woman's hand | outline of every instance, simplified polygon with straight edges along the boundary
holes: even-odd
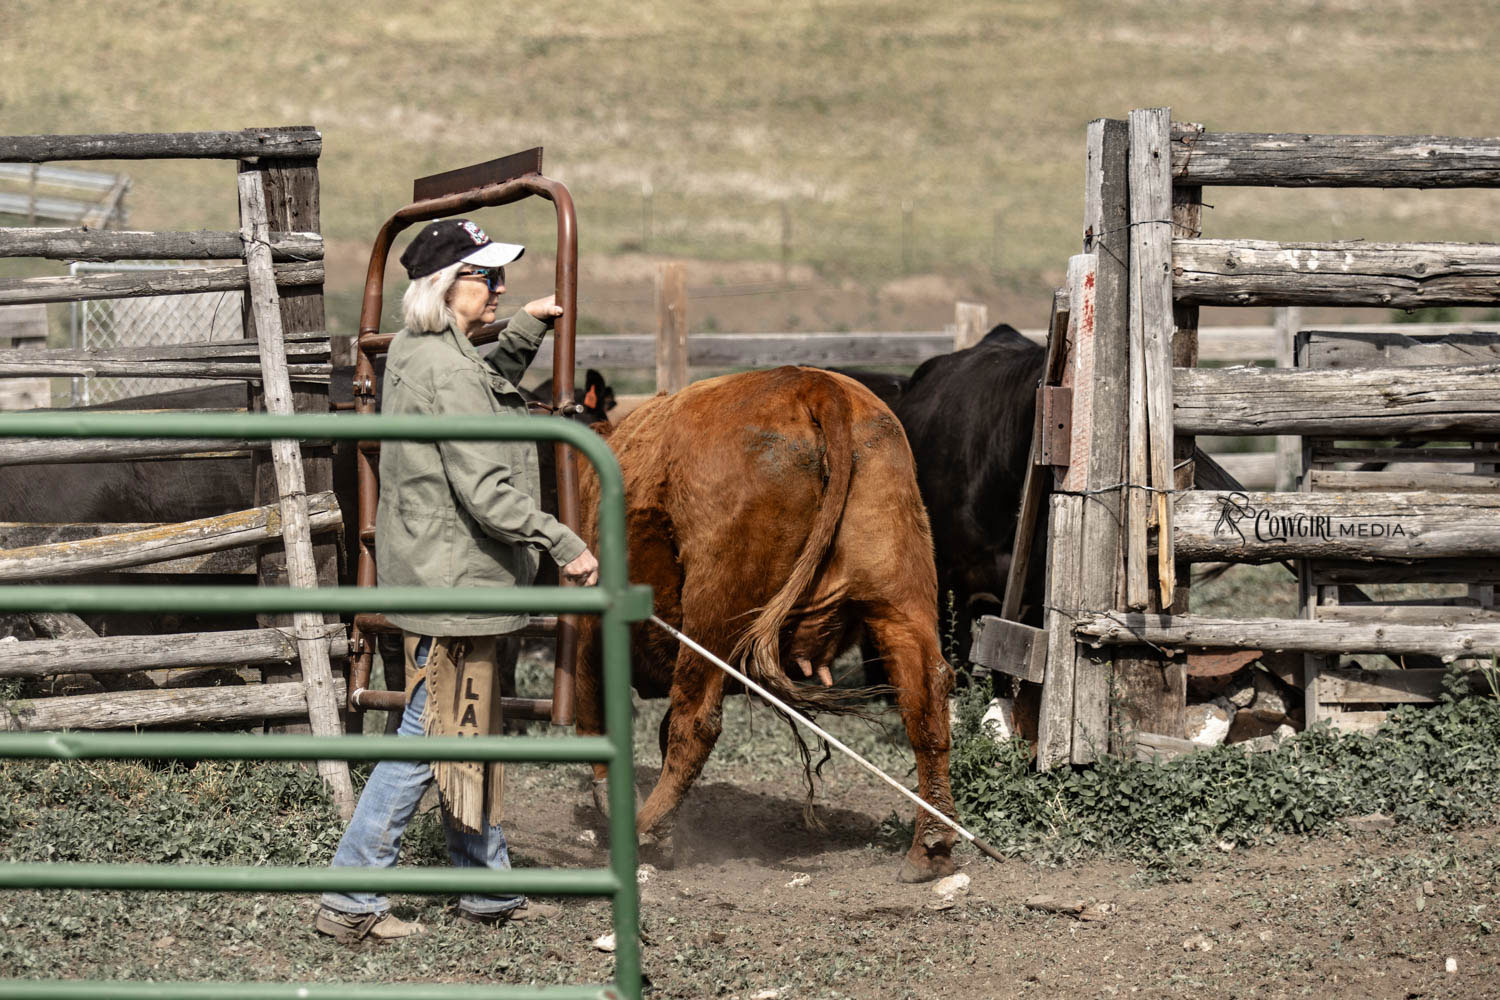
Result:
[[[563,310],[555,301],[555,295],[550,295],[543,298],[536,299],[529,302],[524,306],[525,311],[534,318],[549,322],[562,315]]]
[[[590,551],[585,551],[560,569],[561,574],[570,583],[580,586],[591,586],[597,583],[598,577],[598,561]]]

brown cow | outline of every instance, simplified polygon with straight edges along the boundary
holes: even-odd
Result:
[[[845,693],[793,681],[790,674],[823,677],[835,656],[863,636],[882,658],[916,756],[920,795],[950,816],[948,695],[953,676],[938,647],[936,581],[928,520],[917,489],[913,460],[899,422],[871,392],[847,377],[815,369],[784,367],[711,379],[648,401],[611,432],[609,440],[624,472],[631,579],[654,588],[656,613],[796,706],[814,711],[852,710]],[[643,697],[670,697],[661,775],[637,817],[643,842],[669,854],[673,814],[720,735],[727,676],[655,627],[643,623],[633,630],[634,683]],[[951,830],[918,812],[914,840],[900,872],[902,881],[923,881],[953,872]],[[576,727],[581,734],[602,733],[598,630],[586,619],[581,634]],[[582,489],[587,542],[596,544],[597,481],[586,467]]]

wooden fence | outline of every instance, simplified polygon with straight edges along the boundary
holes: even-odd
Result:
[[[829,367],[914,369],[930,358],[970,346],[989,329],[988,312],[982,304],[956,302],[954,324],[941,331],[887,332],[834,332],[690,333],[691,319],[679,267],[664,265],[658,280],[658,330],[654,333],[581,336],[576,339],[577,363],[582,367],[596,367],[608,373],[655,370],[657,391],[674,391],[688,382],[692,370],[721,371],[795,364]],[[1199,329],[1199,361],[1225,365],[1291,364],[1293,338],[1299,309],[1280,308],[1274,325],[1220,326]],[[1212,457],[1241,483],[1254,488],[1291,488],[1300,466],[1300,450],[1293,436],[1266,450],[1233,452],[1211,451]],[[1443,335],[1476,330],[1475,324],[1455,323],[1332,324],[1321,328],[1346,334]],[[1047,330],[1028,327],[1019,331],[1035,343],[1046,345]],[[531,370],[543,374],[550,370],[550,353],[541,352]],[[627,405],[645,397],[619,397]]]
[[[1305,718],[1361,727],[1378,719],[1360,707],[1435,699],[1442,658],[1492,655],[1500,646],[1493,586],[1500,575],[1500,501],[1495,500],[1495,441],[1500,441],[1500,335],[1413,337],[1411,330],[1298,334],[1294,369],[1202,368],[1200,305],[1462,306],[1500,303],[1500,246],[1447,244],[1329,244],[1203,239],[1200,234],[1201,188],[1207,184],[1366,186],[1500,186],[1500,139],[1221,134],[1170,122],[1168,109],[1152,109],[1088,127],[1084,251],[1069,268],[1067,332],[1072,411],[1069,467],[1054,470],[1045,629],[987,618],[985,649],[1046,648],[1038,752],[1039,766],[1087,762],[1135,731],[1156,748],[1181,740],[1186,675],[1198,652],[1249,651],[1305,693]],[[1203,560],[1294,561],[1303,594],[1302,618],[1288,621],[1206,619],[1190,614],[1189,564]],[[1301,435],[1299,491],[1194,490],[1194,438],[1198,435]],[[1428,593],[1402,602],[1373,602],[1352,584],[1459,582],[1470,586],[1463,599]],[[1340,670],[1338,654],[1384,653],[1420,670]],[[1450,472],[1394,469],[1409,460],[1453,462]],[[1433,362],[1416,368],[1371,367],[1408,354]],[[1380,461],[1382,470],[1335,468],[1335,464]]]
[[[0,280],[0,306],[228,290],[246,293],[244,341],[89,351],[0,351],[0,378],[143,373],[212,380],[239,379],[251,387],[247,406],[275,413],[327,412],[330,355],[323,314],[323,242],[319,233],[318,161],[322,135],[309,127],[181,134],[0,137],[0,164],[89,159],[209,158],[235,161],[241,228],[238,232],[137,232],[0,228],[0,256],[100,260],[197,258],[227,262],[217,266]],[[268,447],[243,448],[244,442],[114,442],[6,440],[0,446],[11,465],[184,457],[184,449],[244,462],[242,481],[255,507],[175,524],[0,524],[0,577],[38,579],[152,570],[158,573],[240,572],[247,561],[217,558],[224,550],[256,551],[254,567],[260,583],[305,587],[337,585],[337,545],[328,534],[343,523],[332,489],[332,462],[326,449],[312,448],[305,457],[297,442],[270,442]],[[229,641],[221,634],[101,637],[74,615],[36,614],[30,624],[47,638],[15,645],[0,658],[0,676],[49,677],[111,663],[142,671],[259,664],[268,683],[233,692],[158,690],[109,699],[108,710],[92,695],[34,700],[0,714],[0,728],[121,727],[233,719],[303,716],[318,735],[340,733],[343,693],[333,676],[329,657],[348,654],[342,625],[317,614],[262,620],[263,628]],[[353,811],[347,764],[329,760],[318,765],[343,813]]]

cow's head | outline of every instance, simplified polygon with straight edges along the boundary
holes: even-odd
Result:
[[[614,389],[606,384],[602,374],[595,369],[589,368],[586,374],[585,387],[581,390],[575,390],[575,394],[584,411],[576,416],[580,421],[591,424],[608,421],[608,414],[617,404]]]

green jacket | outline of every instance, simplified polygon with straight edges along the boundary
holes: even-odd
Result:
[[[409,442],[388,440],[382,444],[379,468],[380,494],[376,523],[377,582],[382,586],[476,587],[529,585],[534,578],[542,549],[561,567],[587,549],[578,535],[540,508],[540,478],[534,441]],[[382,413],[450,415],[527,414],[526,403],[516,387],[546,335],[547,325],[522,310],[512,317],[494,352],[487,358],[453,328],[438,333],[401,331],[390,346],[382,390]],[[488,635],[515,631],[524,625],[528,616],[447,614],[389,614],[391,622],[410,632],[438,636]]]

